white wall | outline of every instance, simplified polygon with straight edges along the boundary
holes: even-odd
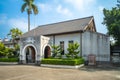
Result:
[[[19,60],[25,60],[25,53],[24,55],[25,51],[24,53],[26,47],[28,46],[32,46],[34,47],[37,54],[40,55],[40,58],[41,60],[44,56],[44,50],[45,46],[48,46],[53,44],[54,42],[54,37],[55,39],[55,45],[60,45],[60,41],[64,41],[64,47],[65,53],[68,53],[67,49],[68,47],[68,42],[72,40],[75,42],[78,42],[80,45],[79,49],[81,52],[80,47],[82,47],[82,54],[83,58],[87,59],[86,60],[88,59],[88,55],[91,54],[95,54],[96,56],[96,60],[99,61],[110,61],[110,48],[109,37],[105,35],[93,32],[87,32],[89,31],[82,33],[82,44],[80,44],[81,40],[80,38],[81,33],[74,33],[61,35],[49,36],[48,37],[42,36],[38,37],[33,44],[28,44],[28,42],[24,43],[26,41],[28,41],[27,38],[22,40],[20,50],[21,48],[20,53],[20,55],[23,55],[23,58]],[[39,57],[38,59],[36,54],[36,60],[39,60]]]
[[[80,33],[68,34],[60,35],[56,35],[53,37],[54,36],[49,36],[50,38],[50,43],[53,44],[54,40],[53,38],[55,37],[55,45],[60,45],[60,41],[64,41],[64,47],[65,53],[68,53],[67,49],[68,47],[68,42],[71,40],[75,41],[73,42],[77,42],[81,45],[79,46],[82,47],[82,55],[85,60],[88,60],[88,55],[90,54],[94,54],[96,56],[96,60],[99,61],[110,61],[110,48],[109,37],[103,34],[100,34],[100,33],[85,31],[87,32],[82,33],[82,45],[80,44],[81,38],[80,40],[81,36],[80,38]],[[79,49],[81,52],[80,48]]]
[[[60,35],[56,35],[54,36],[55,38],[55,45],[60,45],[60,41],[64,41],[64,51],[65,49],[64,53],[68,53],[68,51],[67,50],[69,41],[72,40],[75,42],[81,43],[80,42],[80,33],[71,33],[73,34],[68,34]],[[53,45],[53,39],[54,41],[53,36],[48,36],[50,37],[50,41],[51,41]],[[81,45],[80,44],[80,46],[81,46]],[[79,47],[79,49],[80,49],[80,48]]]
[[[41,36],[40,37],[40,59],[44,58],[44,51],[46,46],[49,46],[49,42],[50,38],[49,37]]]
[[[109,37],[105,35],[93,32],[84,32],[82,35],[82,55],[87,61],[88,59],[88,55],[90,54],[94,54],[96,56],[96,60],[99,61],[110,61],[110,48]]]

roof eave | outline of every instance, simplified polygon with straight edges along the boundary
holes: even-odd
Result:
[[[58,35],[68,34],[75,33],[83,33],[85,31],[83,30],[77,30],[79,31],[74,31],[66,32],[58,33],[46,34],[42,34],[45,36]]]

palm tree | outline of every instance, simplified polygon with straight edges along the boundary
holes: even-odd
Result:
[[[33,11],[35,15],[38,14],[38,9],[36,5],[34,4],[34,0],[23,0],[24,2],[24,3],[21,8],[21,12],[24,12],[26,9],[28,16],[28,31],[30,31],[30,13],[31,15]]]

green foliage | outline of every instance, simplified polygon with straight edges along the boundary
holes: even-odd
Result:
[[[5,48],[4,44],[0,42],[0,56],[4,56],[5,54]]]
[[[10,58],[14,58],[19,56],[15,53],[16,51],[16,50],[12,48],[8,48],[8,53],[7,57]]]
[[[9,48],[5,47],[3,43],[0,43],[0,57],[14,57],[14,53],[13,55],[14,49]]]
[[[18,62],[18,58],[0,58],[0,62]]]
[[[61,58],[62,57],[61,52],[62,54],[62,50],[60,46],[54,45],[52,47],[52,53],[53,53],[52,57],[55,57],[53,58],[57,57]]]
[[[80,51],[78,49],[80,45],[76,42],[77,43],[69,43],[68,46],[67,51],[68,49],[68,54],[66,54],[66,57],[74,59],[75,58],[77,58]]]
[[[20,50],[20,47],[17,43],[15,46],[15,50],[18,50],[16,51]]]
[[[107,26],[108,34],[114,38],[116,42],[117,45],[120,45],[120,7],[118,6],[116,7],[114,7],[110,10],[105,9],[103,10],[104,18],[103,24]],[[120,4],[120,3],[118,4],[119,6]]]
[[[23,34],[22,31],[17,28],[12,28],[14,29],[11,29],[8,35],[10,35],[13,40],[18,39],[16,38],[21,38],[19,37]]]
[[[8,56],[10,49],[5,47],[3,43],[0,43],[0,56]]]
[[[26,10],[28,14],[31,14],[33,10],[34,14],[38,14],[38,9],[36,5],[34,4],[34,0],[23,0],[24,2],[24,3],[21,8],[21,12],[24,12]]]
[[[20,47],[17,43],[14,48],[14,54],[17,58],[19,56],[20,48]]]
[[[22,31],[17,28],[12,28],[14,29],[11,29],[8,35],[11,36],[12,41],[14,44],[15,42],[14,47],[13,49],[9,49],[9,52],[8,57],[16,57],[20,54],[18,53],[20,50],[20,48],[18,44],[18,39],[19,41],[20,35],[21,37],[23,33],[22,32]]]
[[[70,65],[74,66],[75,65],[79,65],[84,63],[84,59],[82,58],[78,58],[80,59],[42,59],[41,64],[47,64],[60,65]]]

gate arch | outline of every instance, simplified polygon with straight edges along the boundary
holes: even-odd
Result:
[[[25,62],[28,63],[34,63],[37,59],[36,60],[37,56],[37,51],[36,47],[32,44],[27,44],[23,49],[22,54],[24,57]]]
[[[51,56],[51,46],[47,44],[45,45],[44,46],[42,51],[45,59],[46,58],[47,58]]]

